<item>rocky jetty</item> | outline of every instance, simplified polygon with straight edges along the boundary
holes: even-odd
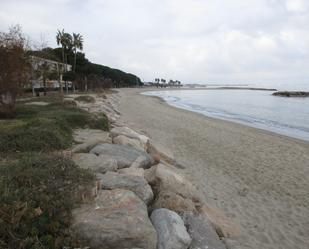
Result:
[[[74,234],[83,240],[87,241],[90,248],[95,249],[120,248],[161,249],[221,249],[226,248],[223,238],[236,237],[240,235],[240,228],[224,215],[223,212],[206,204],[202,195],[194,184],[186,179],[182,172],[183,165],[178,164],[176,160],[168,156],[156,148],[148,137],[133,130],[118,121],[120,114],[116,108],[119,98],[116,93],[106,98],[95,97],[96,101],[92,103],[76,103],[86,110],[100,113],[104,112],[111,118],[113,127],[109,133],[88,129],[76,131],[74,135],[76,144],[71,151],[73,160],[81,167],[93,171],[97,178],[96,196],[91,203],[86,203],[74,210],[71,229]]]
[[[273,96],[290,97],[309,97],[309,92],[299,91],[280,91],[276,92],[272,94]]]

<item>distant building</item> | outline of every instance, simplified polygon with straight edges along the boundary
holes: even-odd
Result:
[[[64,72],[72,71],[72,66],[68,64],[65,64],[60,62],[39,57],[35,56],[30,56],[32,67],[32,76],[31,85],[30,87],[35,89],[40,88],[46,87],[47,88],[59,88],[61,82],[63,86],[64,85],[63,76]],[[66,82],[68,85],[68,87],[71,87],[72,82]],[[44,79],[45,81],[45,87],[44,84]]]

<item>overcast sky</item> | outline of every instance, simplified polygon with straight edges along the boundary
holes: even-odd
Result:
[[[84,37],[84,44],[86,56],[93,62],[99,63],[137,74],[145,81],[150,81],[157,77],[180,80],[186,83],[232,83],[309,82],[309,0],[47,0],[0,0],[0,31],[6,31],[10,25],[21,24],[25,33],[38,43],[43,36],[49,46],[56,47],[55,36],[57,29],[66,29],[64,31],[81,33]]]

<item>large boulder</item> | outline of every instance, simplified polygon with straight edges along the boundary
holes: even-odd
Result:
[[[158,149],[157,145],[156,147],[150,140],[148,151],[148,152],[154,159],[157,163],[161,163],[160,162],[167,165],[171,165],[177,168],[184,169],[185,167],[174,159],[172,155],[166,149]]]
[[[149,147],[149,139],[147,136],[143,135],[142,135],[127,127],[114,127],[110,132],[110,134],[112,138],[116,137],[120,135],[123,135],[129,138],[138,139],[143,146],[145,151],[147,151]]]
[[[91,138],[87,140],[84,143],[75,145],[72,150],[73,153],[87,153],[93,148],[97,145],[100,144],[109,142],[110,140],[109,138],[105,139],[97,138]]]
[[[163,209],[157,209],[152,212],[150,218],[157,232],[158,240],[157,249],[187,249],[191,243],[191,239],[187,231],[183,221],[180,216],[176,213],[167,209],[161,208]]]
[[[187,212],[183,214],[183,216],[184,222],[192,239],[189,249],[226,249],[225,245],[224,244],[220,239],[218,235],[210,223],[205,217],[206,216],[201,215],[191,212]]]
[[[112,157],[117,161],[118,167],[119,169],[123,168],[132,167],[130,166],[137,168],[148,168],[154,163],[153,158],[146,153],[142,151],[137,150],[129,146],[124,145],[110,144],[102,144],[95,146],[90,152],[90,153],[98,155],[106,155]]]
[[[153,193],[151,188],[143,177],[130,175],[121,174],[113,172],[109,172],[105,174],[100,176],[100,185],[102,189],[125,189],[130,190],[136,194],[139,197],[147,204],[149,204],[153,199]]]
[[[114,144],[127,145],[132,147],[138,150],[140,150],[146,152],[147,152],[145,147],[141,140],[135,138],[131,138],[123,135],[119,135],[115,137],[112,140]]]
[[[235,223],[229,218],[220,210],[216,208],[211,207],[205,204],[199,208],[199,210],[200,214],[204,215],[211,223],[220,237],[222,237],[231,238],[240,236],[241,232],[240,226],[239,225]]]
[[[132,175],[137,176],[144,177],[144,171],[146,171],[142,168],[122,168],[124,169],[119,169],[117,172],[121,174]]]
[[[77,154],[73,154],[72,160],[80,167],[85,169],[89,169],[93,171],[94,172],[101,173],[103,174],[109,171],[114,171],[118,170],[117,161],[112,158],[108,158],[103,155],[101,156],[96,156],[95,154],[83,153],[75,153]]]
[[[140,248],[155,249],[156,247],[157,237],[156,232],[149,219],[146,205],[133,192],[126,190],[116,189],[118,190],[101,191],[93,204],[84,205],[77,209],[73,210],[72,225],[71,227],[73,232],[80,238],[89,242],[89,246],[93,249],[123,249]]]
[[[145,170],[145,177],[146,179],[154,189],[156,193],[167,190],[165,191],[173,192],[183,197],[183,198],[187,198],[191,199],[194,203],[199,203],[201,199],[201,195],[197,189],[192,183],[185,179],[185,177],[178,172],[177,168],[170,166],[165,165],[160,163],[160,164],[154,166],[149,169]]]
[[[178,194],[169,191],[163,190],[158,193],[156,198],[152,206],[153,209],[165,208],[174,211],[179,214],[184,213],[182,212],[187,212],[191,211],[192,212],[196,211],[195,206],[191,199],[185,198],[184,198]]]
[[[111,139],[108,132],[96,129],[78,129],[74,131],[73,135],[74,141],[76,141],[78,143],[85,143],[85,142],[93,140],[93,141],[98,140],[100,140],[102,144],[103,143],[111,143]]]

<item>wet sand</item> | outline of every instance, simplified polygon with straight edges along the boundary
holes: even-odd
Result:
[[[186,166],[184,170],[187,176],[201,189],[208,203],[221,209],[231,218],[241,225],[242,235],[235,239],[226,241],[229,248],[279,249],[304,249],[309,248],[309,143],[269,132],[234,123],[206,117],[202,115],[170,106],[158,98],[144,96],[138,93],[146,90],[134,89],[122,89],[119,93],[121,97],[119,109],[121,113],[121,120],[125,122],[131,127],[149,136],[159,147],[175,157],[180,163]]]

